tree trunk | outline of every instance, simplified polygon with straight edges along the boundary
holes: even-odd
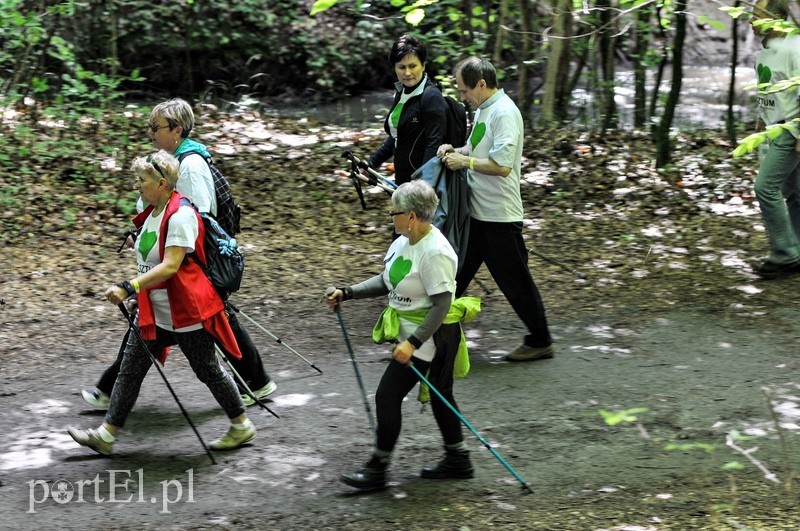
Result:
[[[531,99],[528,89],[528,77],[529,71],[526,62],[529,58],[531,47],[531,41],[530,37],[531,29],[530,9],[528,4],[530,0],[520,0],[520,28],[522,43],[522,48],[518,60],[518,91],[517,104],[523,116],[526,117],[531,106]],[[495,61],[495,66],[499,63]]]
[[[602,116],[601,131],[616,128],[618,120],[615,98],[615,49],[614,24],[612,20],[611,4],[609,0],[597,0],[596,4],[599,9],[600,33],[598,39],[598,49],[602,71],[600,86]]]
[[[643,5],[637,12],[637,20],[635,28],[634,77],[634,107],[633,124],[635,129],[643,129],[647,121],[647,106],[646,83],[647,78],[646,57],[649,48],[651,9],[651,5]]]
[[[552,0],[554,10],[552,27],[550,33],[554,37],[549,40],[550,52],[545,75],[541,125],[546,128],[557,127],[567,118],[567,103],[571,94],[569,76],[570,71],[572,24],[571,0]]]
[[[656,9],[655,16],[662,44],[661,49],[661,56],[654,83],[653,92],[651,98],[649,114],[652,121],[656,115],[656,110],[660,95],[660,87],[663,77],[665,68],[669,58],[669,49],[668,38],[662,24],[660,23],[662,15],[661,10],[662,6],[657,4]],[[653,137],[655,140],[656,128],[655,122],[651,123]]]
[[[732,44],[732,50],[730,74],[730,78],[728,92],[726,120],[726,127],[728,139],[733,146],[736,142],[737,138],[736,131],[736,124],[733,109],[735,101],[736,66],[738,62],[738,18],[732,19],[732,27],[731,31],[733,43]],[[739,7],[740,3],[739,0],[735,0],[734,7]]]
[[[499,13],[496,25],[496,31],[494,47],[492,58],[493,64],[497,65],[501,62],[505,33],[505,26],[508,15],[508,0],[500,0]],[[527,3],[523,0],[522,2],[521,11],[525,10],[526,6],[523,4]]]
[[[462,0],[462,7],[461,11],[465,16],[462,17],[460,21],[460,45],[462,49],[467,47],[473,41],[470,22],[472,10],[471,1],[469,0]]]
[[[115,0],[107,0],[107,9],[109,18],[110,34],[109,67],[109,76],[114,79],[117,75],[119,66],[118,41],[118,21]]]
[[[674,116],[675,109],[678,103],[682,82],[682,62],[683,48],[686,31],[686,8],[689,0],[675,0],[676,27],[675,36],[673,47],[673,69],[671,87],[665,106],[663,114],[656,132],[656,167],[661,168],[671,161],[671,145],[669,134]]]

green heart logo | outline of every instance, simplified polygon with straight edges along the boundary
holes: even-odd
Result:
[[[392,264],[389,271],[389,279],[394,289],[396,289],[398,285],[408,274],[411,270],[413,261],[404,259],[403,257],[398,257]]]
[[[470,136],[470,140],[471,148],[474,150],[481,141],[485,135],[486,131],[486,124],[483,122],[478,122],[474,127]]]
[[[139,251],[143,262],[147,262],[147,257],[155,245],[157,240],[157,236],[156,232],[150,231],[143,231],[139,238]]]
[[[756,68],[757,76],[759,84],[768,83],[771,81],[771,77],[772,73],[770,68],[766,65],[758,64]]]
[[[391,114],[391,122],[395,129],[396,127],[397,129],[404,104],[399,102]]]

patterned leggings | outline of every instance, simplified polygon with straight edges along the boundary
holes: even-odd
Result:
[[[156,327],[156,340],[146,341],[148,350],[156,356],[163,348],[177,344],[188,360],[193,371],[200,381],[207,385],[212,394],[229,418],[233,419],[245,412],[244,405],[232,378],[220,365],[215,355],[213,337],[204,330],[178,333]],[[142,383],[152,364],[152,360],[143,347],[136,334],[129,335],[118,377],[114,385],[105,419],[111,425],[122,428],[138,397]]]

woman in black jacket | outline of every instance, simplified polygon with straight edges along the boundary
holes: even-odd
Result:
[[[372,168],[376,168],[394,155],[395,180],[398,185],[410,181],[413,173],[436,154],[438,147],[443,144],[446,127],[446,103],[440,90],[425,72],[427,54],[425,44],[419,39],[410,35],[403,35],[393,44],[389,58],[399,81],[395,85],[397,92],[385,121],[385,127],[388,137],[379,149],[369,158],[368,163]]]

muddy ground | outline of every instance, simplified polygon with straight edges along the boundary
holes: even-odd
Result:
[[[422,409],[411,394],[405,406],[403,431],[391,468],[390,489],[361,495],[338,482],[337,475],[358,466],[368,457],[371,440],[366,413],[336,317],[319,300],[326,287],[377,273],[389,236],[386,196],[369,192],[367,210],[360,210],[335,153],[309,171],[308,150],[281,144],[266,157],[291,178],[265,180],[256,169],[263,160],[241,156],[225,170],[233,182],[247,183],[247,193],[237,193],[251,217],[240,238],[248,253],[245,286],[233,299],[247,314],[319,368],[321,372],[245,320],[279,389],[268,405],[280,418],[252,407],[249,411],[259,431],[256,441],[238,451],[216,454],[213,465],[154,369],[110,458],[75,445],[66,432],[66,426],[94,427],[103,419],[79,397],[115,356],[125,325],[116,308],[101,299],[103,289],[131,267],[133,256],[115,253],[121,215],[92,212],[114,228],[48,237],[25,233],[3,249],[0,288],[0,529],[435,529],[440,530],[520,529],[569,530],[797,529],[800,524],[794,473],[800,466],[800,397],[797,296],[799,276],[767,282],[756,279],[750,266],[765,254],[766,240],[748,188],[747,164],[733,169],[712,158],[671,175],[654,172],[636,144],[586,169],[587,139],[575,137],[559,143],[557,155],[567,169],[544,163],[537,148],[529,150],[526,237],[533,248],[567,265],[565,270],[532,255],[530,265],[545,302],[557,349],[555,359],[511,365],[501,357],[520,343],[524,329],[484,270],[468,293],[483,298],[484,312],[465,328],[471,347],[472,373],[456,383],[456,397],[466,418],[534,491],[524,495],[519,481],[468,431],[476,475],[472,480],[420,480],[418,470],[440,458],[440,440],[429,408]],[[165,373],[207,443],[227,429],[224,416],[177,351],[166,364]],[[347,301],[342,313],[371,399],[389,355],[368,338],[382,301]],[[358,139],[344,137],[335,149],[354,146],[366,152]],[[587,274],[584,281],[567,269]]]

